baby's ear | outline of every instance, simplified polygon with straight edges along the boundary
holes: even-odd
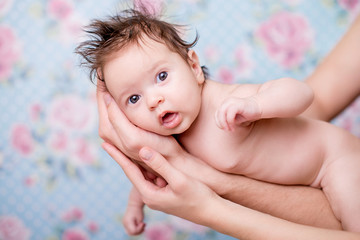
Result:
[[[196,77],[199,84],[201,84],[203,83],[205,79],[204,76],[200,63],[199,58],[195,51],[193,50],[189,50],[188,53],[188,62]]]

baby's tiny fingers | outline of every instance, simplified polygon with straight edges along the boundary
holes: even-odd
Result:
[[[215,114],[215,121],[217,126],[221,129],[223,129],[223,125],[220,119],[220,112],[218,109]]]
[[[221,112],[220,110],[219,112],[222,114],[219,114],[220,122],[222,126],[222,130],[223,129],[228,131],[231,130],[229,123],[229,108],[224,106],[223,104]]]

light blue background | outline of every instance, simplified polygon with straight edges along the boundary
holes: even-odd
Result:
[[[30,239],[60,239],[65,230],[74,227],[82,229],[87,235],[88,239],[130,239],[125,233],[120,220],[125,209],[129,190],[131,186],[120,168],[100,147],[101,140],[97,137],[96,104],[94,99],[95,87],[89,80],[86,70],[79,67],[79,59],[73,52],[79,41],[73,34],[64,39],[67,31],[62,29],[64,22],[52,17],[47,7],[51,1],[43,0],[17,0],[12,2],[9,9],[0,15],[0,26],[8,26],[14,31],[21,54],[13,65],[11,75],[0,81],[0,216],[16,216],[31,233]],[[284,76],[290,76],[303,81],[346,31],[353,17],[353,13],[345,9],[336,0],[302,1],[277,1],[263,0],[242,1],[232,0],[224,1],[168,0],[164,11],[165,15],[174,22],[189,25],[188,39],[192,38],[197,30],[200,36],[196,49],[202,62],[209,67],[211,76],[217,80],[220,69],[225,67],[232,72],[236,82],[248,82],[257,83]],[[313,45],[305,52],[304,60],[295,67],[288,69],[284,68],[268,56],[263,45],[254,35],[254,29],[280,11],[297,13],[306,18],[314,33]],[[89,123],[90,129],[80,131],[59,129],[48,120],[54,101],[65,96],[76,96],[85,106],[90,107],[91,119],[96,119]],[[136,239],[232,239],[207,229],[198,230],[195,226],[185,227],[170,216],[146,209],[148,229],[157,225],[170,227],[172,237],[164,238],[141,235]],[[72,15],[87,24],[90,19],[104,17],[124,8],[123,1],[68,0],[73,7]],[[54,152],[50,145],[51,136],[56,133],[66,133],[69,138],[81,139],[92,147],[91,154],[93,161],[89,164],[78,165],[72,161],[71,152]],[[33,139],[32,152],[23,156],[12,143],[12,131],[19,123],[27,126]],[[246,76],[236,75],[235,70],[234,51],[238,45],[247,45],[251,52],[251,60],[254,65]],[[352,108],[334,123],[351,131],[359,136],[359,113]],[[73,208],[81,209],[84,217],[70,222],[63,221],[62,215]],[[38,120],[31,119],[31,108],[35,104],[42,106]],[[217,55],[212,60],[205,52],[210,46],[216,46]],[[90,222],[95,222],[99,229],[92,233],[86,225]],[[68,144],[74,144],[68,139]]]

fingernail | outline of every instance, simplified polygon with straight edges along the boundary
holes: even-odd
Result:
[[[152,156],[153,155],[152,151],[146,148],[142,148],[139,153],[140,157],[144,160],[149,160]]]
[[[111,101],[111,97],[110,94],[106,93],[104,95],[104,100],[107,107],[109,105]]]

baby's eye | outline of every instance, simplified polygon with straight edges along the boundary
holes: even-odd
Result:
[[[157,82],[161,82],[165,80],[166,80],[166,79],[168,75],[168,73],[164,71],[165,72],[160,72],[157,76]]]
[[[133,95],[129,97],[128,103],[133,104],[134,104],[140,99],[140,95]]]

